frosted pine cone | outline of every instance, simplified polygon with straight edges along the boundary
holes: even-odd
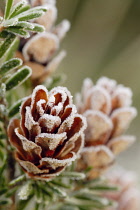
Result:
[[[15,57],[19,57],[23,59],[25,65],[31,66],[32,70],[32,74],[31,78],[33,86],[39,85],[45,81],[47,77],[54,73],[61,62],[66,55],[66,52],[63,50],[57,55],[54,57],[60,46],[60,43],[69,29],[70,28],[70,24],[68,20],[64,20],[59,24],[56,26],[54,26],[55,22],[57,18],[57,9],[55,5],[55,1],[54,0],[48,1],[50,0],[32,0],[34,1],[29,1],[32,7],[37,6],[43,6],[47,8],[47,12],[42,16],[34,20],[35,23],[39,24],[44,26],[45,30],[45,32],[33,35],[27,40],[21,40],[20,52],[18,51]]]
[[[94,169],[90,171],[88,175],[90,179],[94,178],[98,176],[110,165],[114,162],[115,156],[124,150],[134,142],[135,138],[134,136],[126,135],[123,134],[128,127],[135,116],[136,116],[137,112],[135,108],[131,107],[132,99],[132,94],[131,89],[127,88],[122,85],[117,85],[116,81],[103,77],[97,81],[95,86],[90,79],[85,79],[82,89],[82,93],[77,95],[77,106],[79,113],[84,115],[87,119],[87,128],[85,132],[85,148],[83,149],[81,158],[78,164],[78,170],[82,170],[91,165]]]
[[[53,89],[48,93],[47,89],[41,85],[35,88],[31,97],[28,97],[23,103],[21,107],[21,120],[17,119],[13,119],[10,123],[8,129],[8,135],[11,143],[16,149],[16,153],[15,155],[17,160],[25,172],[31,177],[35,179],[51,179],[62,172],[69,164],[76,159],[79,152],[83,146],[84,142],[83,133],[86,127],[86,119],[79,114],[78,115],[75,107],[72,102],[72,97],[70,93],[67,88],[61,87],[57,87]]]
[[[120,190],[118,192],[110,193],[106,193],[104,196],[110,199],[117,201],[118,205],[117,207],[113,207],[110,209],[106,209],[109,210],[139,210],[140,208],[140,199],[139,201],[140,196],[140,192],[136,187],[136,176],[134,172],[128,171],[125,170],[121,168],[118,168],[112,171],[107,174],[107,178],[109,183],[114,185],[118,186]]]

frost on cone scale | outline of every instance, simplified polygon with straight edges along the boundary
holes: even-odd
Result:
[[[86,127],[86,122],[85,118],[81,115],[77,113],[76,107],[72,104],[72,97],[69,91],[64,87],[59,87],[53,88],[49,93],[44,86],[40,85],[34,89],[32,96],[27,98],[22,104],[20,113],[21,115],[21,120],[17,119],[13,119],[10,123],[8,129],[8,133],[9,139],[12,145],[16,148],[16,152],[15,156],[17,160],[23,169],[28,175],[30,177],[34,179],[41,179],[50,180],[61,173],[65,168],[67,166],[71,164],[71,162],[75,160],[84,144],[84,135],[83,133]]]
[[[132,99],[132,93],[131,89],[117,84],[115,80],[112,80],[105,77],[101,77],[97,82],[95,86],[89,78],[85,79],[83,85],[81,94],[77,94],[76,99],[77,106],[78,112],[86,117],[87,121],[87,128],[85,131],[85,146],[82,152],[81,159],[78,161],[77,168],[80,171],[85,169],[90,166],[94,168],[88,173],[88,178],[91,179],[99,176],[106,169],[113,164],[116,155],[126,149],[135,141],[135,137],[128,135],[124,135],[125,130],[129,127],[130,123],[137,114],[136,108],[131,107]]]
[[[119,188],[118,192],[109,192],[104,194],[104,196],[110,199],[115,200],[118,204],[118,206],[107,209],[105,210],[139,210],[140,208],[140,192],[136,187],[137,178],[135,173],[131,171],[127,171],[122,168],[116,167],[118,168],[111,170],[108,174],[107,172],[106,178],[108,179],[108,183],[112,184],[119,187]]]
[[[34,87],[44,82],[50,75],[54,73],[63,59],[66,55],[66,52],[63,50],[58,53],[58,55],[55,55],[58,50],[60,46],[61,41],[65,36],[70,27],[70,24],[68,20],[64,20],[59,24],[55,26],[55,22],[57,18],[57,9],[54,0],[34,0],[32,1],[28,1],[28,3],[30,3],[32,7],[39,6],[43,6],[47,8],[47,12],[42,16],[34,20],[34,22],[43,26],[44,26],[45,30],[43,33],[36,34],[31,36],[32,37],[27,40],[21,40],[21,42],[20,51],[17,52],[16,57],[21,57],[24,62],[24,64],[30,66],[32,69],[32,75],[31,77],[32,83]]]

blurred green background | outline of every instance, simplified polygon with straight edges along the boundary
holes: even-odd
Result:
[[[90,77],[95,82],[101,76],[106,76],[112,78],[125,85],[132,88],[133,94],[133,104],[138,110],[140,113],[140,0],[87,0],[57,0],[58,14],[58,22],[65,18],[71,21],[71,30],[70,30],[62,43],[61,48],[67,50],[67,56],[64,60],[59,68],[59,72],[64,72],[67,76],[67,80],[64,85],[67,86],[72,93],[80,91],[83,79],[86,77]],[[138,116],[132,123],[128,133],[137,135],[137,142],[128,150],[118,157],[118,163],[125,166],[125,168],[134,170],[140,174],[140,137],[139,139],[140,131],[140,117]]]

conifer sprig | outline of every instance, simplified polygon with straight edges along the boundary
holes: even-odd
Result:
[[[17,35],[21,37],[28,38],[30,35],[29,31],[36,32],[42,32],[44,31],[44,27],[38,24],[26,22],[32,20],[41,16],[47,11],[47,8],[40,6],[34,8],[30,8],[30,5],[28,5],[26,0],[21,0],[20,2],[13,6],[13,0],[7,0],[6,3],[5,12],[4,17],[1,17],[0,20],[1,20],[0,27],[0,32],[4,31],[9,32],[15,35]]]
[[[20,58],[12,58],[13,55],[19,44],[18,37],[22,37],[26,38],[30,36],[29,31],[34,32],[40,32],[44,31],[44,27],[33,23],[27,22],[33,19],[39,17],[46,12],[46,8],[42,7],[38,7],[36,8],[30,9],[30,7],[25,0],[21,1],[15,5],[13,5],[13,0],[7,0],[5,10],[4,17],[0,17],[0,122],[1,120],[0,127],[0,178],[1,176],[0,185],[0,207],[7,205],[13,205],[12,202],[14,203],[14,196],[19,186],[13,186],[9,185],[7,181],[13,181],[14,173],[14,161],[12,153],[13,153],[12,149],[9,145],[7,133],[7,129],[9,118],[16,114],[19,110],[19,106],[20,106],[23,99],[16,102],[12,105],[8,111],[9,104],[7,98],[7,91],[8,91],[22,84],[31,74],[31,69],[27,66],[22,66],[23,62]],[[8,174],[5,178],[5,171]]]
[[[0,18],[1,21],[0,26],[0,37],[1,41],[0,50],[0,81],[1,83],[6,81],[6,89],[7,91],[15,87],[20,84],[28,78],[31,74],[31,70],[28,66],[20,68],[7,82],[7,73],[11,72],[13,70],[18,69],[18,67],[22,64],[22,60],[20,59],[13,59],[9,60],[10,57],[11,59],[11,54],[13,54],[13,48],[15,48],[14,45],[17,45],[17,36],[21,37],[28,38],[30,35],[29,31],[34,32],[42,32],[44,31],[44,27],[38,24],[27,22],[33,19],[37,18],[44,14],[47,10],[45,7],[39,6],[41,7],[30,8],[30,5],[28,5],[26,0],[22,0],[18,3],[14,5],[13,4],[13,0],[7,0],[6,3],[4,17]]]

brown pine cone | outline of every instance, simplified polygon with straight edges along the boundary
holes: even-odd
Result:
[[[120,168],[116,168],[108,173],[106,176],[106,179],[107,177],[109,183],[114,185],[118,187],[119,188],[118,192],[115,192],[105,193],[104,196],[110,199],[115,200],[118,204],[117,208],[116,206],[106,210],[139,210],[140,208],[140,199],[139,201],[140,196],[140,192],[136,187],[136,175],[134,172],[123,170],[125,169]]]
[[[115,156],[124,150],[134,142],[135,138],[134,136],[126,135],[122,135],[128,127],[134,117],[136,116],[137,112],[135,108],[131,107],[132,99],[132,91],[122,85],[117,85],[116,81],[103,77],[97,81],[95,86],[90,79],[85,79],[82,89],[82,93],[77,95],[77,106],[79,113],[84,115],[87,120],[87,128],[85,131],[85,148],[83,149],[81,158],[78,163],[78,170],[82,170],[88,167],[88,166],[92,166],[94,168],[88,173],[89,179],[94,178],[98,176],[110,165],[114,162]]]
[[[69,91],[64,87],[59,87],[53,88],[49,93],[44,86],[40,85],[34,89],[32,96],[27,98],[22,104],[20,113],[21,115],[21,119],[13,119],[10,123],[8,129],[8,135],[11,143],[16,149],[15,157],[23,169],[28,175],[30,177],[34,179],[45,179],[49,180],[58,175],[73,161],[76,159],[80,151],[84,144],[84,137],[83,133],[86,127],[86,122],[85,118],[81,115],[77,113],[76,107],[72,104],[72,97]]]

